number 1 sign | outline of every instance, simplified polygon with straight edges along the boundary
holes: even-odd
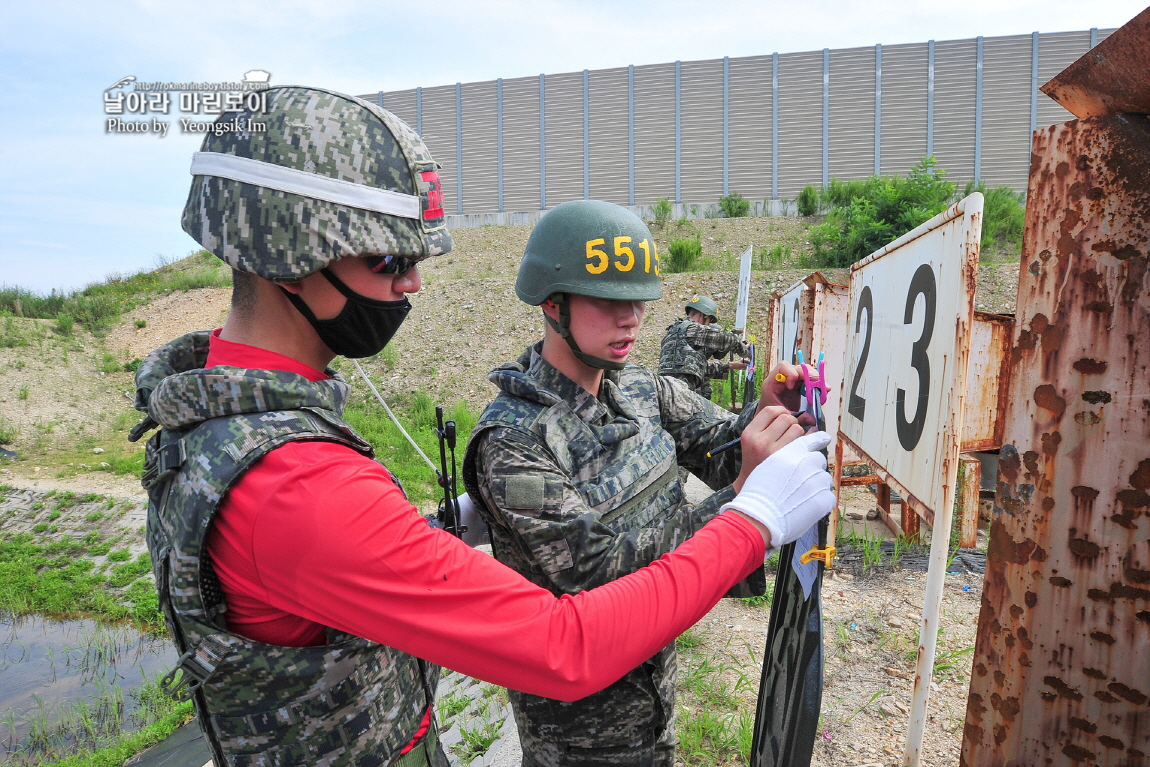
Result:
[[[983,203],[982,195],[976,192],[853,266],[839,433],[888,485],[893,486],[933,527],[918,663],[903,764],[919,765],[930,677],[933,666],[962,431]]]

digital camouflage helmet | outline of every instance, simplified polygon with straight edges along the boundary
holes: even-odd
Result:
[[[702,295],[696,295],[690,302],[685,305],[685,310],[694,310],[706,317],[710,317],[713,322],[718,323],[717,310],[717,304],[712,298]]]
[[[347,256],[394,255],[417,261],[451,251],[452,239],[446,228],[438,167],[421,138],[396,116],[365,100],[318,88],[283,86],[266,90],[266,111],[224,115],[220,118],[245,129],[208,134],[192,162],[193,181],[182,217],[182,228],[205,248],[236,269],[277,281],[297,281]]]
[[[562,203],[544,215],[534,227],[527,244],[516,282],[516,293],[526,304],[538,306],[551,297],[560,307],[559,321],[544,315],[550,326],[563,337],[579,360],[593,367],[607,369],[621,369],[625,364],[587,355],[578,346],[570,331],[570,308],[567,296],[578,295],[608,300],[649,301],[662,298],[659,255],[654,239],[645,223],[636,215],[618,205],[596,200],[578,200]]]

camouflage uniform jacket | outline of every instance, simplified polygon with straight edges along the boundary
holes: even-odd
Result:
[[[740,456],[736,450],[709,461],[705,450],[739,435],[754,410],[738,418],[690,392],[681,382],[657,376],[636,366],[605,373],[598,399],[542,360],[538,344],[488,376],[502,391],[484,412],[469,442],[463,466],[464,483],[490,528],[495,557],[556,595],[578,593],[632,573],[677,547],[714,516],[735,493],[728,485],[739,474]],[[580,749],[641,746],[669,736],[673,750],[675,656],[673,644],[605,690],[570,704],[512,691],[511,697],[525,753],[558,748],[567,758],[536,758],[529,763],[578,764]],[[676,474],[681,460],[713,488],[723,488],[695,508],[686,502]],[[766,583],[761,569],[733,590],[732,596],[762,593]]]
[[[691,389],[709,400],[712,392],[710,379],[725,377],[729,369],[726,360],[710,358],[725,356],[730,353],[736,353],[742,356],[748,353],[748,348],[736,333],[724,330],[716,324],[705,325],[683,317],[669,326],[661,343],[659,374],[678,378],[686,382]]]
[[[343,444],[370,458],[373,449],[340,418],[349,386],[337,378],[313,383],[293,373],[219,366],[202,370],[208,352],[208,332],[189,334],[151,353],[136,373],[136,407],[149,415],[130,435],[137,439],[156,424],[163,427],[148,441],[143,482],[149,493],[147,536],[162,611],[181,656],[183,694],[193,698],[200,724],[218,765],[234,767],[276,767],[305,764],[329,767],[390,765],[400,758],[400,750],[412,739],[431,700],[440,669],[392,648],[328,629],[328,645],[309,647],[286,647],[258,643],[228,631],[225,618],[226,606],[204,542],[223,497],[244,472],[268,452],[293,440],[321,440]],[[447,765],[433,734],[424,750],[431,752],[423,764]]]

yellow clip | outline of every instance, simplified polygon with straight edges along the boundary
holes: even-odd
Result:
[[[785,375],[781,372],[776,374],[775,380],[781,383],[785,383],[787,379]]]
[[[831,546],[821,549],[817,546],[813,546],[809,551],[800,556],[800,564],[807,564],[815,560],[822,561],[827,568],[833,566],[833,560],[837,553],[836,547]]]

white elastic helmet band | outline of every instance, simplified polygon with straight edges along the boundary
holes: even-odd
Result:
[[[191,174],[223,178],[356,208],[412,219],[419,219],[421,212],[419,197],[332,178],[257,160],[223,153],[195,152],[192,159]]]

